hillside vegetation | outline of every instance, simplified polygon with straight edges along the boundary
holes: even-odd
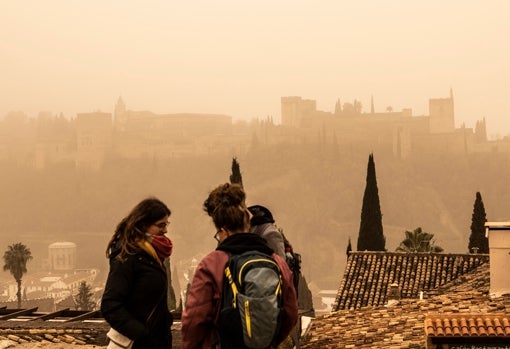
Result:
[[[149,195],[158,196],[172,208],[170,233],[175,245],[172,262],[185,269],[192,258],[200,258],[215,247],[213,227],[201,206],[210,189],[229,179],[231,158],[213,155],[206,157],[198,157],[160,161],[148,160],[126,161],[110,158],[100,172],[77,172],[71,163],[40,170],[18,167],[4,162],[0,174],[0,233],[3,246],[21,240],[30,247],[34,256],[33,268],[37,269],[46,257],[48,243],[65,240],[78,243],[78,262],[80,267],[106,267],[104,251],[115,225],[139,200]],[[368,153],[318,148],[305,145],[257,146],[244,155],[233,154],[239,161],[249,204],[263,204],[271,209],[279,225],[303,257],[303,271],[308,281],[314,281],[322,288],[336,288],[343,273],[348,238],[356,246],[367,165]],[[473,204],[478,190],[482,195],[489,221],[509,221],[510,195],[507,180],[510,176],[510,163],[508,154],[473,154],[468,156],[430,155],[401,160],[373,152],[387,249],[393,252],[404,237],[404,232],[419,227],[435,235],[436,244],[444,248],[445,252],[467,253]]]

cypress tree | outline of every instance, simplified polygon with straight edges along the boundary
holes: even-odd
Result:
[[[231,169],[232,167],[232,172],[230,176],[230,183],[234,184],[235,183],[239,184],[242,188],[243,186],[242,177],[240,169],[240,166],[235,156],[232,160],[232,164]]]
[[[482,198],[480,192],[476,192],[476,196],[472,215],[471,234],[469,239],[468,250],[469,252],[473,252],[475,247],[477,253],[489,254],[489,248],[488,239],[485,235],[485,230],[486,214]]]
[[[350,252],[351,254],[352,249],[351,240],[349,236],[348,243],[346,250],[346,255],[348,259]]]
[[[93,310],[95,305],[92,299],[93,295],[91,286],[84,281],[79,284],[78,294],[73,298],[75,304],[76,310],[88,311]]]
[[[385,251],[385,238],[383,234],[382,218],[376,178],[375,165],[372,152],[369,156],[367,168],[366,185],[363,200],[361,215],[360,227],[357,245],[357,250],[362,251],[366,250],[371,251]]]

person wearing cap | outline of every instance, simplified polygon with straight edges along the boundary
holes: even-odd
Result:
[[[285,250],[285,240],[283,234],[278,229],[275,223],[275,221],[271,212],[268,208],[261,205],[255,205],[248,207],[248,209],[252,215],[250,222],[250,232],[260,236],[265,239],[268,246],[278,255],[289,263],[289,259],[294,258]],[[295,328],[291,331],[289,335],[296,348],[300,348],[299,330],[300,324],[297,324]],[[299,277],[293,274],[293,285],[297,294],[298,289],[297,284]]]
[[[282,234],[275,225],[275,221],[270,210],[264,206],[258,205],[249,206],[248,209],[252,215],[250,222],[250,232],[260,236],[265,239],[267,244],[274,252],[285,260],[286,259],[284,243],[284,239]]]

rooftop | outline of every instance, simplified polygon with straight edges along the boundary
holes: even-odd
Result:
[[[357,309],[368,306],[380,306],[386,304],[388,300],[388,287],[393,284],[399,285],[401,298],[412,298],[416,299],[420,297],[420,292],[427,293],[431,291],[435,292],[440,288],[489,261],[489,256],[485,254],[456,254],[434,253],[407,253],[401,252],[358,251],[350,253],[342,280],[338,291],[333,309],[337,310],[348,309]]]
[[[320,316],[313,320],[302,340],[302,348],[402,348],[425,349],[428,341],[453,337],[472,338],[487,335],[488,340],[508,340],[510,329],[507,325],[510,320],[510,295],[493,298],[489,298],[489,264],[487,255],[442,255],[428,254],[403,256],[395,253],[388,253],[384,264],[382,253],[361,252],[353,254],[354,258],[349,260],[351,270],[361,272],[361,268],[353,267],[354,261],[359,264],[364,260],[367,269],[372,270],[371,263],[381,267],[388,266],[388,258],[400,262],[399,270],[406,275],[403,290],[416,289],[408,286],[420,282],[420,278],[428,279],[430,285],[438,285],[437,289],[429,287],[422,300],[415,297],[404,297],[388,306],[383,302],[377,304],[342,309]],[[376,297],[364,297],[363,289],[370,295],[373,290],[372,284],[358,279],[354,285],[360,285],[358,292],[344,293],[354,299],[368,300]],[[434,277],[420,268],[409,268],[409,263],[423,259],[420,265],[427,266],[432,261],[439,276]],[[391,273],[382,271],[378,274],[387,275],[388,285],[392,282]],[[352,280],[356,279],[346,271],[346,277]],[[343,280],[339,292],[346,288]],[[452,271],[455,270],[466,270],[465,274]],[[412,274],[411,270],[419,270],[420,274]],[[464,325],[464,321],[468,324],[467,330]],[[398,279],[394,271],[393,278]]]

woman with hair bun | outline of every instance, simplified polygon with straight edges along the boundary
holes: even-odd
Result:
[[[182,315],[182,341],[184,349],[209,348],[219,348],[220,344],[216,330],[221,303],[224,280],[224,271],[230,255],[236,255],[248,251],[259,251],[272,257],[278,265],[282,278],[282,295],[283,307],[281,313],[281,326],[275,339],[277,344],[283,341],[297,322],[297,303],[296,294],[292,282],[292,274],[284,260],[273,252],[264,239],[257,235],[249,232],[251,215],[246,206],[246,194],[238,184],[225,183],[212,190],[203,204],[204,211],[211,217],[216,231],[213,237],[218,243],[217,248],[201,260],[196,269],[187,296],[186,305]]]

